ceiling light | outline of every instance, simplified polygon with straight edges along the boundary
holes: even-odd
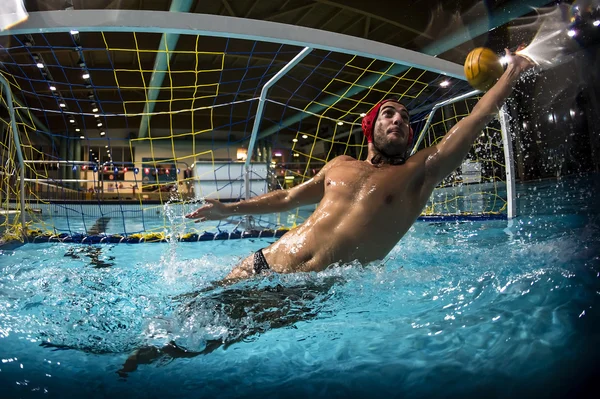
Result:
[[[102,123],[100,122],[96,125],[99,127],[103,126],[102,125]]]
[[[282,155],[282,153],[278,152],[274,153],[274,156],[279,157],[283,156]]]
[[[308,137],[309,136],[305,134],[303,135],[302,136],[303,139],[307,139]]]
[[[75,123],[75,120],[74,119],[70,119],[69,122],[71,123]]]
[[[80,138],[81,139],[85,139],[85,136],[81,135]]]
[[[110,150],[107,150],[107,153],[110,153]]]
[[[89,79],[90,77],[89,73],[86,73],[82,75],[82,78],[85,79]]]
[[[52,91],[56,91],[56,87],[54,86],[49,86],[49,89]]]
[[[299,157],[299,154],[298,153],[294,153],[293,156],[294,157]]]
[[[99,118],[101,116],[98,114],[94,114],[95,119],[96,118]]]
[[[567,33],[567,34],[569,37],[573,37],[577,35],[575,34],[578,33],[574,30],[569,30]]]
[[[440,86],[444,88],[449,86],[450,82],[448,81],[442,81],[440,84]]]
[[[96,113],[94,112],[98,112],[98,108],[94,108],[93,107],[92,112]]]
[[[39,63],[39,61],[36,65],[37,67],[41,69],[42,68],[44,68],[44,64],[43,63]]]
[[[66,107],[66,104],[62,103],[59,103],[59,106],[62,108]]]
[[[294,143],[299,141],[297,140],[299,139],[295,138],[291,140],[294,142]]]
[[[79,34],[79,31],[75,30],[70,30],[70,34],[72,35],[76,35]]]
[[[593,26],[597,27],[600,26],[600,20],[596,20],[593,22]]]
[[[362,113],[361,112],[360,117],[365,117],[366,115],[366,113]]]
[[[105,148],[108,148],[108,145],[105,145]]]
[[[344,123],[342,121],[340,121],[336,123],[338,124],[336,125],[342,126]]]
[[[80,129],[78,128],[75,129],[76,132],[80,132]]]
[[[102,130],[100,133],[100,136],[104,136],[105,134],[104,130],[103,132]]]

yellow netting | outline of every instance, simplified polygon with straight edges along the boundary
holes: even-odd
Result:
[[[502,138],[499,120],[494,120],[484,129],[473,145],[468,155],[462,165],[445,179],[435,191],[423,213],[425,215],[446,215],[451,214],[474,215],[497,215],[506,211],[507,204],[506,193],[506,171]],[[468,115],[480,97],[474,97],[441,108],[435,112],[433,122],[425,134],[421,148],[437,144],[450,129],[464,117]]]
[[[256,195],[279,187],[290,187],[311,178],[331,158],[343,154],[365,159],[367,149],[360,127],[361,117],[383,98],[397,97],[411,109],[422,109],[410,117],[421,122],[412,126],[417,133],[432,105],[468,90],[466,83],[454,80],[448,88],[439,86],[446,78],[435,73],[366,58],[315,50],[270,89],[260,124],[261,137],[253,154],[246,153],[262,87],[301,50],[295,47],[269,43],[181,35],[175,45],[168,35],[89,32],[74,39],[66,32],[28,36],[28,44],[15,37],[14,46],[4,48],[4,75],[16,97],[17,123],[26,165],[26,205],[29,227],[54,234],[90,233],[99,217],[111,218],[106,232],[128,235],[143,234],[164,234],[174,223],[164,205],[179,206],[178,215],[194,206],[186,201],[207,197],[230,200],[243,199],[243,159],[249,155],[254,160],[252,195]],[[498,182],[504,181],[498,129],[488,128],[484,139],[473,147],[487,150],[473,153],[472,160],[486,169],[478,186],[495,185],[496,193],[486,197],[486,207],[480,207],[478,197],[488,190],[478,189],[466,196],[461,186],[476,187],[459,179],[459,173],[451,183],[458,191],[444,191],[443,199],[430,203],[426,213],[501,213],[506,205]],[[14,235],[19,229],[19,189],[16,180],[18,168],[4,94],[1,116],[3,169],[0,191],[3,211],[2,231]],[[178,234],[254,227],[275,229],[300,224],[309,213],[303,210],[289,214],[254,218],[250,226],[234,220],[218,224],[177,226]],[[445,107],[428,130],[425,145],[435,144],[454,122],[468,113],[472,105]],[[73,46],[64,45],[71,39]]]
[[[38,210],[31,204],[48,202],[39,197],[40,185],[30,181],[25,181],[25,204],[20,204],[20,169],[11,121],[8,117],[8,108],[7,97],[3,86],[1,88],[0,106],[6,113],[6,117],[0,118],[0,129],[2,133],[2,138],[0,143],[2,155],[1,184],[0,193],[2,202],[0,231],[2,232],[2,240],[22,239],[23,233],[20,212],[24,209],[26,213],[26,223],[30,226]],[[20,139],[21,150],[24,158],[29,161],[41,161],[48,160],[33,139],[36,131],[31,113],[25,109],[17,109],[15,120]],[[49,175],[50,163],[26,163],[25,168],[25,176]],[[13,88],[13,92],[17,92],[21,89],[18,82],[13,76],[0,72]],[[13,106],[18,107],[19,103],[13,100]],[[49,221],[45,225],[51,226],[53,222]]]
[[[352,65],[358,57],[352,57],[343,68],[355,68],[361,71],[354,81],[331,80],[322,91],[335,97],[331,105],[320,103],[320,98],[307,104],[302,111],[306,118],[317,118],[317,128],[310,131],[299,128],[292,144],[292,157],[302,161],[282,171],[285,181],[299,184],[314,176],[323,165],[338,155],[350,155],[359,159],[365,159],[367,152],[366,142],[361,129],[361,119],[377,102],[394,96],[409,106],[420,103],[424,92],[433,88],[424,78],[426,72],[410,68],[398,75],[390,75],[386,72],[393,68],[394,64],[387,65],[383,71],[372,67],[372,63],[363,68]],[[437,188],[422,216],[441,215],[497,215],[506,211],[506,177],[501,132],[498,121],[494,121],[485,129],[474,145],[466,163],[456,171]],[[469,114],[479,97],[475,97],[441,108],[436,111],[420,148],[436,144],[458,121]],[[413,114],[413,128],[417,135],[424,124],[427,113]],[[343,94],[335,94],[327,88],[337,83],[342,83],[347,86]],[[373,85],[365,87],[359,83],[366,76],[378,76]],[[344,96],[357,87],[364,89],[359,95]],[[323,106],[323,110],[317,114],[310,111],[317,105]],[[304,219],[297,213],[297,222],[301,223]],[[480,172],[466,170],[472,167]]]

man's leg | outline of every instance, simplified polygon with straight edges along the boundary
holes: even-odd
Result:
[[[131,354],[125,362],[123,366],[117,373],[122,376],[126,376],[128,372],[136,371],[138,364],[148,364],[152,362],[163,355],[167,355],[173,358],[192,357],[202,354],[206,354],[211,352],[223,345],[223,342],[216,340],[209,340],[205,349],[200,352],[191,352],[181,349],[173,341],[162,348],[151,346],[138,349]],[[210,285],[210,286],[191,294],[187,294],[177,297],[180,299],[188,296],[195,297],[202,293],[213,290],[217,286],[222,287],[253,276],[254,274],[254,260],[255,254],[253,253],[236,266],[224,279]]]
[[[239,280],[250,278],[254,275],[254,254],[251,254],[239,264],[224,278],[223,282],[233,282]]]
[[[127,377],[127,373],[137,370],[139,364],[149,364],[163,356],[167,356],[174,359],[177,358],[189,358],[210,353],[225,344],[220,340],[208,340],[204,349],[199,352],[188,351],[178,346],[175,342],[171,342],[163,347],[159,348],[151,346],[141,348],[133,352],[127,359],[120,370],[116,373],[123,377]]]
[[[255,275],[254,270],[254,252],[237,265],[227,276],[220,280],[211,283],[207,286],[199,290],[189,293],[183,294],[176,296],[176,300],[187,300],[192,299],[205,292],[209,292],[218,287],[226,287],[237,282],[251,277]]]

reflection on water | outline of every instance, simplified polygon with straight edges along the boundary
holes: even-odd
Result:
[[[114,263],[110,263],[116,258],[113,256],[104,256],[103,252],[103,248],[99,247],[92,246],[74,247],[70,248],[65,252],[64,256],[69,257],[73,259],[81,259],[82,255],[90,259],[90,265],[96,268],[102,268],[114,266]],[[109,249],[104,251],[109,251],[110,247]]]

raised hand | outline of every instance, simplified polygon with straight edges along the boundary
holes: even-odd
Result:
[[[230,216],[230,213],[225,205],[218,201],[210,199],[206,199],[204,205],[193,212],[184,216],[187,218],[192,219],[198,219],[195,223],[202,222],[208,220],[220,220]]]
[[[514,56],[509,49],[505,49],[506,57],[510,60],[509,63],[513,64],[519,71],[521,73],[525,72],[532,68],[536,66],[535,62],[530,58],[525,55],[518,53],[526,48],[526,47],[523,43],[516,50]]]

